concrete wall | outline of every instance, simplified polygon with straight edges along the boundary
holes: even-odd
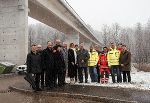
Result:
[[[0,0],[0,61],[8,61],[16,64],[20,64],[25,63],[26,56],[28,49],[27,51],[28,45],[28,0]]]

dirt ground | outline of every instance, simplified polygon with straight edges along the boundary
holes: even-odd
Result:
[[[23,80],[23,76],[13,76],[15,77],[4,78],[0,78],[0,103],[97,103],[99,102],[88,101],[84,100],[76,99],[66,98],[60,97],[56,97],[40,96],[35,94],[35,95],[26,94],[12,91],[11,91],[7,88],[11,85],[14,85],[18,83],[18,82],[21,83],[21,82],[24,83],[25,81]],[[100,101],[99,103],[102,103]]]

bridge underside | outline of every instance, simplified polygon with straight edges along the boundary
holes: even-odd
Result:
[[[97,44],[94,37],[88,34],[89,32],[82,27],[84,26],[80,24],[78,20],[76,20],[72,14],[71,16],[67,9],[62,6],[61,2],[57,2],[60,0],[0,0],[0,49],[1,47],[0,54],[0,61],[8,61],[17,64],[21,64],[25,63],[26,57],[28,50],[28,16],[29,16],[47,25],[57,29],[58,30],[66,34],[67,36],[66,42],[68,43],[73,42],[79,45],[79,41],[80,42],[90,41],[85,43],[87,44],[92,43]]]

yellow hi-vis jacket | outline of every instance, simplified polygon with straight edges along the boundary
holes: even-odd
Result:
[[[120,51],[115,48],[116,49],[113,49],[111,48],[107,55],[108,65],[109,66],[119,65]]]
[[[91,51],[93,52],[89,52],[90,57],[88,61],[88,66],[96,66],[98,62],[98,52],[97,54],[96,50]]]

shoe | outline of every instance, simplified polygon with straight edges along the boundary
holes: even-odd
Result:
[[[85,82],[86,83],[88,83],[87,79]]]
[[[44,89],[44,85],[41,85],[41,89],[45,90]]]
[[[83,81],[79,81],[79,83],[83,83]]]
[[[46,90],[53,90],[55,88],[53,87],[46,87]]]
[[[41,88],[37,88],[37,91],[42,91],[42,89]]]
[[[108,81],[105,81],[105,84],[108,84]]]
[[[33,92],[42,91],[42,89],[41,88],[37,88],[33,90],[35,91]]]

